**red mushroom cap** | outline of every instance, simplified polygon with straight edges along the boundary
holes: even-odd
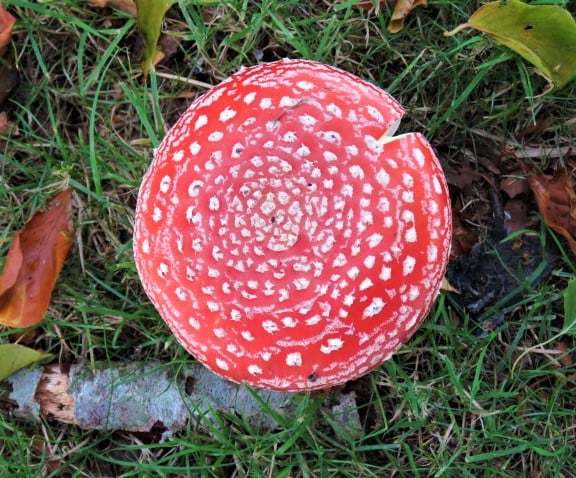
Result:
[[[449,254],[451,217],[448,192],[439,162],[425,138],[417,133],[381,139],[395,129],[404,111],[388,93],[344,71],[311,61],[285,60],[241,70],[196,100],[166,135],[145,177],[139,193],[134,236],[135,261],[146,292],[183,346],[214,372],[230,380],[268,389],[292,391],[326,388],[359,377],[388,359],[416,330],[436,298]]]

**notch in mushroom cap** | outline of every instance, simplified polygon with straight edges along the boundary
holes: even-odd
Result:
[[[451,234],[451,218],[448,192],[440,164],[424,136],[414,132],[391,138],[404,112],[399,104],[383,90],[339,69],[306,60],[284,60],[241,70],[196,100],[166,135],[142,183],[137,204],[134,240],[135,260],[145,291],[183,346],[212,371],[233,381],[270,389],[292,391],[326,388],[359,377],[388,359],[416,330],[436,299],[448,259]]]

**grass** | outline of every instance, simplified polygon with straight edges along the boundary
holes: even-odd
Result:
[[[525,63],[471,31],[448,39],[441,34],[466,20],[481,2],[432,0],[428,8],[415,11],[402,34],[391,36],[385,31],[390,11],[372,17],[348,3],[232,0],[217,8],[205,8],[182,1],[170,11],[165,30],[180,42],[177,51],[145,84],[137,62],[142,46],[129,16],[110,10],[96,10],[71,0],[4,0],[20,21],[10,49],[22,77],[6,108],[15,129],[0,142],[0,253],[6,253],[11,236],[50,195],[68,183],[74,190],[76,244],[62,274],[45,322],[35,330],[34,345],[56,354],[62,362],[161,360],[177,366],[189,359],[142,293],[132,257],[131,238],[137,188],[153,151],[167,128],[203,89],[160,73],[215,84],[243,65],[285,57],[304,57],[333,64],[388,88],[409,111],[401,131],[420,130],[433,142],[448,170],[466,163],[478,170],[497,157],[501,141],[514,141],[515,133],[543,117],[553,117],[553,125],[531,139],[544,146],[573,144],[576,133],[576,85],[538,98],[546,85]],[[562,328],[562,288],[576,271],[574,258],[565,250],[550,279],[536,288],[526,285],[517,304],[506,303],[506,322],[495,332],[479,337],[479,326],[448,296],[442,295],[429,319],[400,353],[362,381],[361,414],[366,432],[358,438],[345,430],[332,431],[321,395],[299,396],[298,420],[284,422],[275,432],[259,434],[237,417],[226,417],[199,430],[194,427],[161,443],[144,443],[132,434],[89,431],[50,422],[31,424],[0,415],[0,477],[72,476],[171,477],[568,477],[576,477],[576,366],[534,347],[554,337]],[[538,158],[535,167],[558,169],[565,164],[561,158]],[[2,341],[12,340],[18,331],[1,330]],[[558,240],[543,228],[540,233],[546,241]],[[562,339],[573,354],[576,346],[569,337]],[[574,2],[557,2],[563,5],[575,11]],[[556,341],[543,348],[554,349]]]

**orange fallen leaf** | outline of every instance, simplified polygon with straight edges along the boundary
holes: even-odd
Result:
[[[108,7],[123,11],[135,17],[137,16],[137,8],[134,0],[89,0],[90,6],[98,8],[103,8]]]
[[[574,188],[574,182],[572,178],[566,174],[559,174],[555,176],[541,175],[533,175],[528,178],[530,186],[535,196],[540,211],[546,224],[564,237],[567,241],[573,253],[576,255],[576,192]]]
[[[413,9],[419,6],[427,6],[427,0],[396,0],[395,2],[391,2],[387,0],[381,0],[379,4],[391,3],[395,3],[394,6],[394,10],[388,26],[388,31],[391,33],[399,33],[403,28],[406,17],[410,14]],[[365,0],[358,3],[358,6],[366,10],[373,8],[373,3],[369,0]]]
[[[72,245],[71,210],[71,192],[68,188],[53,198],[45,210],[36,214],[14,238],[6,259],[0,279],[0,323],[13,327],[29,327],[41,321],[48,307],[52,293],[66,257]]]
[[[16,20],[1,4],[0,7],[0,56],[4,51],[11,38],[13,26]]]

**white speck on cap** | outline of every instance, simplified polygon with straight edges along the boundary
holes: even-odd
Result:
[[[298,352],[295,352],[287,354],[286,359],[286,364],[289,366],[293,367],[297,366],[301,366],[303,362],[301,354]]]
[[[204,126],[208,123],[208,119],[206,115],[200,115],[197,119],[195,123],[194,129],[197,130],[201,129]]]

